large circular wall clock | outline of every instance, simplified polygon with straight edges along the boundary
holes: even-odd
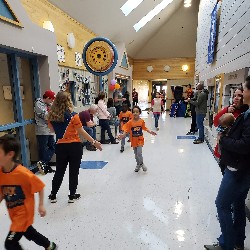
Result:
[[[100,37],[98,37],[89,41],[85,46],[83,52],[83,61],[88,71],[95,75],[102,76],[109,74],[115,67],[117,63],[118,58],[118,54],[115,46],[109,39]]]

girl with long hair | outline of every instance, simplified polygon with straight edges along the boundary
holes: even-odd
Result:
[[[74,203],[74,201],[80,198],[80,194],[76,193],[78,182],[79,169],[80,167],[83,151],[82,142],[81,144],[80,135],[90,142],[98,149],[101,151],[102,149],[101,144],[95,140],[84,130],[78,114],[73,111],[73,105],[69,93],[61,91],[56,95],[56,97],[48,117],[50,129],[55,132],[57,144],[56,145],[56,171],[54,177],[52,181],[52,190],[49,196],[51,203],[56,203],[56,196],[58,192],[62,182],[68,163],[69,165],[69,203]]]

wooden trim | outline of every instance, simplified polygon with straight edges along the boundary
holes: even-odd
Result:
[[[2,20],[9,23],[20,27],[23,28],[23,27],[21,23],[15,14],[13,10],[7,0],[3,0],[6,6],[12,15],[16,20],[17,21],[13,20],[12,20],[3,16],[0,15],[0,20]]]

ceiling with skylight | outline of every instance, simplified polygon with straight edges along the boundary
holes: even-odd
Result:
[[[196,30],[197,28],[198,12],[199,0],[108,0],[104,1],[96,0],[76,0],[72,1],[64,0],[48,0],[52,3],[83,24],[97,35],[106,37],[110,39],[115,43],[124,42],[126,46],[128,55],[134,58],[159,58],[182,57],[195,57]]]

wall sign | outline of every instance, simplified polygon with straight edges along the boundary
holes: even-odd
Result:
[[[211,19],[210,36],[208,48],[208,59],[207,64],[212,64],[214,60],[215,52],[215,43],[217,35],[217,21],[218,3],[217,3],[214,8],[211,14]]]
[[[81,67],[82,65],[82,57],[81,53],[75,52],[75,62],[76,66],[77,66]]]
[[[22,26],[20,22],[12,9],[7,1],[8,0],[0,0],[0,20],[2,20],[18,26],[22,27]]]

